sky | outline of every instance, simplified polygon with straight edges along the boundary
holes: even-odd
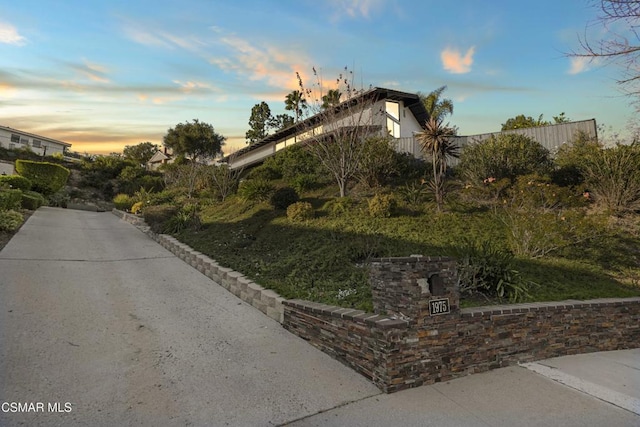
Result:
[[[459,0],[455,2],[424,0],[180,0],[86,0],[80,1],[0,0],[0,125],[72,143],[73,152],[102,154],[122,151],[123,147],[147,141],[161,145],[168,128],[195,119],[211,124],[216,132],[226,137],[225,153],[244,146],[252,106],[265,100],[274,114],[284,113],[284,97],[298,86],[297,71],[308,86],[315,81],[311,71],[315,67],[324,82],[333,82],[345,66],[354,72],[356,83],[366,88],[372,86],[424,94],[446,84],[444,96],[454,102],[454,113],[448,120],[463,135],[497,131],[508,118],[521,114],[550,120],[562,112],[573,121],[595,118],[598,124],[622,133],[637,114],[616,83],[622,71],[615,66],[569,57],[565,54],[580,48],[579,37],[597,40],[606,29],[594,24],[598,15],[597,3],[590,0],[539,0],[535,2]]]

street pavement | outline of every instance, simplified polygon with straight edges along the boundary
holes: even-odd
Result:
[[[382,394],[367,380],[284,330],[281,326],[231,294],[171,254],[128,223],[108,213],[39,208],[0,254],[0,426],[31,425],[256,426],[640,426],[640,349],[564,357],[502,369],[388,395]]]

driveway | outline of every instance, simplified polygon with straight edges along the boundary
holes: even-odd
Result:
[[[289,333],[280,326],[168,252],[132,226],[109,214],[41,207],[0,253],[0,426],[26,425],[261,426],[277,425],[306,426],[515,426],[640,426],[640,416],[632,410],[640,398],[640,350],[555,359],[526,367],[512,367],[384,396],[364,378]],[[544,368],[567,374],[552,380]],[[575,377],[599,392],[575,386]]]

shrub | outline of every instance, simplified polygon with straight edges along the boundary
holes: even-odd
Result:
[[[27,191],[31,189],[32,185],[31,181],[23,176],[17,175],[8,175],[4,176],[0,176],[0,188],[5,184],[14,189],[19,189],[23,191]]]
[[[18,189],[11,189],[7,190],[0,190],[0,210],[16,210],[21,207],[22,195],[22,191]]]
[[[156,206],[150,206],[145,209],[143,213],[144,219],[154,233],[164,233],[167,227],[168,222],[173,216],[177,214],[179,209],[177,207],[169,205],[160,205]]]
[[[145,203],[141,201],[138,201],[131,206],[130,210],[132,214],[137,214],[141,213],[143,206],[144,208]]]
[[[247,176],[247,179],[255,180],[270,181],[282,178],[281,173],[274,167],[267,164],[263,164],[250,170]]]
[[[391,137],[373,137],[364,141],[363,151],[358,166],[356,177],[359,182],[370,188],[374,188],[379,187],[385,184],[389,177],[396,173],[396,160],[394,156],[395,149]]]
[[[299,197],[297,193],[293,188],[289,187],[284,187],[277,190],[271,195],[270,202],[275,209],[279,209],[283,210],[288,208],[287,207],[299,200]]]
[[[25,160],[17,160],[15,164],[16,171],[22,176],[28,179],[32,182],[32,189],[44,195],[52,194],[63,188],[66,183],[70,173],[69,169],[54,163],[44,162],[40,162]]]
[[[181,232],[189,227],[193,227],[196,230],[200,228],[201,224],[200,218],[197,211],[197,206],[193,205],[186,205],[172,216],[165,224],[163,232],[173,234]]]
[[[313,189],[318,186],[318,180],[316,175],[310,174],[301,174],[296,176],[289,180],[289,182],[294,189],[300,194]]]
[[[297,202],[290,205],[287,209],[287,217],[290,221],[297,222],[301,222],[309,220],[314,218],[315,212],[312,206],[309,202]]]
[[[16,230],[20,227],[24,220],[22,214],[14,210],[7,210],[3,211],[0,211],[0,231],[7,232],[11,232]]]
[[[476,183],[482,182],[486,179],[491,178],[498,180],[505,178],[513,180],[520,175],[536,173],[540,175],[548,174],[552,168],[552,164],[548,150],[534,140],[523,135],[515,134],[502,134],[488,138],[483,141],[467,145],[463,149],[458,167],[463,175],[468,179]]]
[[[425,194],[425,186],[420,182],[414,182],[410,184],[405,184],[405,186],[399,189],[399,191],[403,199],[408,205],[413,206],[419,205],[423,201]]]
[[[457,267],[461,294],[471,296],[478,293],[489,297],[507,298],[510,302],[520,301],[528,297],[530,288],[534,284],[523,279],[514,267],[514,256],[512,252],[495,246],[489,241],[484,241],[478,244],[466,239],[458,251],[458,263]]]
[[[368,209],[370,216],[375,217],[382,218],[386,218],[390,217],[394,214],[397,207],[397,202],[392,194],[377,194],[369,200],[368,205]]]
[[[42,206],[45,202],[45,198],[40,194],[36,192],[28,191],[27,192],[23,192],[22,196],[22,200],[21,202],[22,208],[30,210],[35,210]]]
[[[66,208],[68,203],[70,199],[70,195],[64,190],[62,190],[48,196],[47,195],[48,204],[49,206]]]
[[[561,187],[552,183],[549,177],[533,174],[518,177],[513,185],[507,189],[508,202],[509,206],[518,209],[541,209],[545,211],[556,209],[581,206],[585,205],[585,198],[580,194],[576,194],[570,189],[566,187]]]
[[[136,201],[135,198],[126,194],[119,194],[114,197],[113,202],[116,208],[117,209],[125,211],[129,211],[133,205]]]
[[[333,199],[325,203],[322,210],[326,210],[329,214],[333,216],[337,216],[348,213],[353,207],[355,203],[352,198],[348,197],[341,197]]]
[[[317,158],[312,154],[303,146],[296,144],[280,151],[274,156],[269,158],[265,161],[264,165],[273,169],[279,173],[283,179],[289,182],[297,176],[302,175],[313,175],[317,176],[320,173],[321,167],[318,163]]]
[[[274,190],[274,186],[270,182],[262,180],[246,180],[241,183],[238,190],[238,193],[243,200],[248,201],[254,201],[259,202],[269,200],[270,197]]]

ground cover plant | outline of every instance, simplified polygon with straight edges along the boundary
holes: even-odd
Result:
[[[521,168],[508,164],[491,165],[491,158],[500,163],[505,157],[492,155],[492,150],[505,151],[505,144],[492,141],[477,151],[482,156],[483,168],[464,155],[460,167],[446,170],[448,187],[437,200],[429,183],[430,163],[416,164],[399,155],[389,170],[410,170],[402,176],[395,175],[374,186],[364,181],[354,181],[348,189],[349,197],[339,197],[339,187],[320,170],[309,167],[310,159],[297,148],[293,151],[284,150],[257,172],[245,171],[237,191],[220,198],[211,179],[204,179],[189,199],[178,185],[173,185],[149,200],[145,213],[157,231],[171,233],[197,250],[288,298],[297,298],[368,310],[372,308],[367,268],[370,258],[418,254],[457,257],[463,306],[482,305],[500,302],[539,301],[640,296],[640,217],[632,202],[623,209],[611,209],[609,199],[585,191],[586,179],[596,182],[589,163],[571,164],[582,178],[570,181],[558,179],[557,171],[567,166],[571,153],[564,153],[562,165],[530,141],[519,141],[534,158],[530,163],[545,166],[538,168]],[[311,187],[291,189],[297,176],[283,173],[284,164],[314,182]],[[620,154],[625,161],[606,163],[609,168],[630,168],[635,158],[624,147]],[[628,185],[611,179],[614,195],[617,185]],[[617,158],[615,146],[607,158]],[[526,153],[518,162],[527,165]],[[626,174],[617,169],[615,178]],[[463,169],[465,164],[471,165],[472,171]]]

